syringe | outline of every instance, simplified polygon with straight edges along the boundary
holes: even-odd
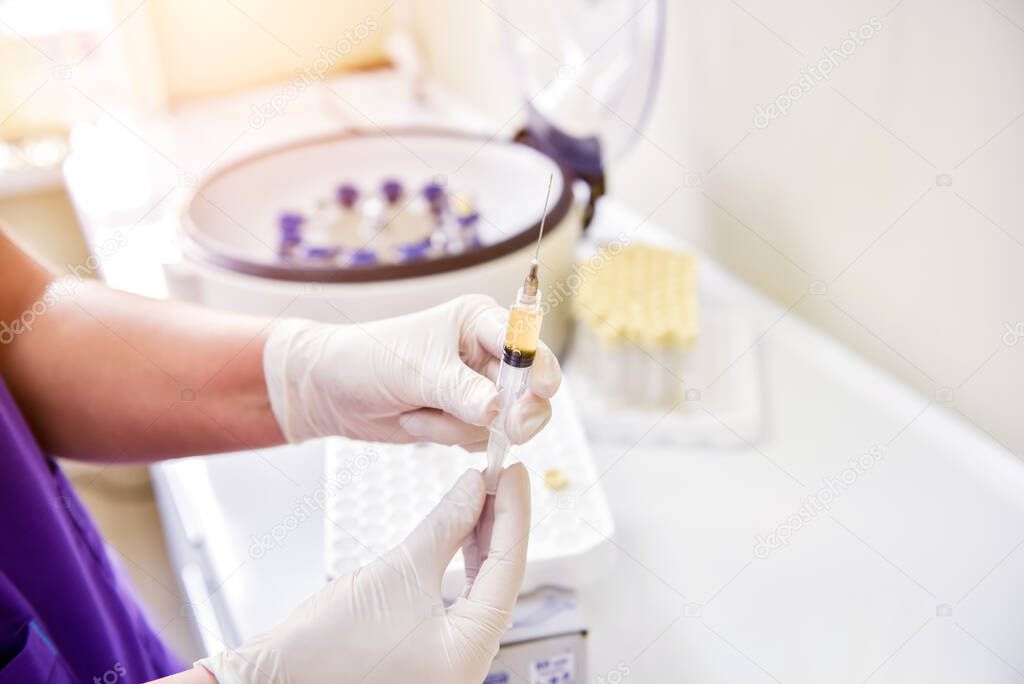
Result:
[[[549,179],[535,254],[523,283],[511,308],[505,333],[501,361],[496,381],[500,402],[499,413],[490,425],[487,449],[487,465],[483,475],[487,495],[473,537],[479,555],[474,559],[467,555],[467,576],[471,583],[481,565],[471,568],[473,560],[480,563],[489,555],[491,536],[494,520],[494,501],[500,474],[511,445],[505,431],[508,414],[515,403],[527,390],[530,372],[537,350],[542,320],[538,279],[539,249],[544,230],[553,179],[553,173]]]
[[[484,480],[487,493],[491,495],[495,494],[500,473],[511,446],[505,431],[507,417],[516,400],[527,391],[530,371],[537,350],[542,320],[539,291],[538,264],[540,241],[543,235],[554,174],[549,179],[536,250],[523,284],[518,290],[515,303],[511,307],[505,335],[501,361],[496,382],[500,400],[499,413],[490,426],[487,450],[487,466],[484,472]]]

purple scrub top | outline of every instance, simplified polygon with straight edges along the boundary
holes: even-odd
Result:
[[[122,572],[118,569],[97,529],[54,460],[42,453],[2,379],[0,379],[0,684],[98,682],[125,684],[148,681],[184,670],[184,665],[167,649],[148,622]]]

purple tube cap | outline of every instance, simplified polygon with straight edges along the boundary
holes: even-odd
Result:
[[[430,246],[428,239],[425,244],[418,243],[407,245],[403,245],[396,248],[400,261],[406,262],[411,261],[415,261],[425,259],[428,255],[427,253]]]
[[[381,192],[389,204],[394,204],[402,197],[404,190],[402,183],[396,179],[386,179],[381,185]]]
[[[305,253],[305,257],[312,259],[332,259],[338,256],[340,252],[339,247],[327,246],[311,246],[306,248]]]
[[[297,212],[285,212],[281,212],[278,219],[278,224],[282,229],[289,228],[297,228],[305,222],[305,217],[298,213]]]
[[[462,228],[468,228],[474,226],[479,220],[479,214],[475,212],[464,216],[458,216],[457,220],[459,224]]]
[[[433,237],[429,235],[424,238],[416,242],[403,244],[396,247],[396,251],[403,256],[407,254],[416,256],[416,258],[423,258],[431,246]]]
[[[422,194],[425,199],[432,204],[439,203],[444,196],[444,189],[439,183],[430,182],[425,185],[422,190]]]
[[[279,228],[281,240],[284,243],[295,244],[301,241],[301,229],[305,218],[297,213],[286,212],[279,215]]]
[[[358,200],[360,194],[358,188],[353,183],[343,183],[337,187],[336,193],[336,197],[339,203],[346,208],[352,208]]]
[[[350,265],[357,266],[362,266],[376,264],[378,261],[377,253],[373,250],[364,248],[363,249],[359,249],[352,253],[350,257]]]

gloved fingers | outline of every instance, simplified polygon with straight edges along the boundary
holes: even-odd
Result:
[[[544,343],[540,341],[530,373],[529,388],[532,393],[541,397],[549,398],[556,393],[561,381],[562,374],[559,362],[552,351]],[[501,364],[500,349],[496,356],[488,356],[484,359],[475,361],[467,360],[470,366],[479,373],[493,382],[497,382],[497,376]]]
[[[489,298],[481,298],[480,302],[475,305],[475,309],[466,322],[460,342],[460,352],[468,360],[479,363],[489,358],[499,358],[504,340],[505,332],[509,314],[507,309],[499,306]]]
[[[486,497],[480,515],[473,530],[467,537],[463,543],[462,549],[465,574],[465,586],[461,597],[468,597],[471,588],[486,555],[485,540],[485,535],[489,544],[489,526],[486,535],[482,534],[482,526],[491,524],[493,520],[493,497]]]
[[[485,353],[485,357],[500,359],[502,354],[508,320],[508,309],[493,305],[478,312],[468,324],[460,350],[467,358],[478,364],[489,359],[476,357],[473,353],[477,348]],[[536,365],[539,361],[543,366],[539,378],[538,393],[548,397],[556,391],[561,377],[561,372],[553,353],[542,341],[538,346],[534,370],[538,370]]]
[[[500,402],[495,383],[459,361],[441,371],[444,379],[436,387],[429,407],[440,409],[466,423],[478,426],[486,426],[497,416]]]
[[[505,428],[506,434],[513,444],[523,444],[537,434],[547,423],[551,416],[551,405],[548,399],[526,392],[511,408],[506,418]]]
[[[489,549],[485,550],[487,555],[476,577],[468,597],[471,602],[506,613],[511,611],[517,598],[525,570],[530,522],[530,503],[529,478],[525,467],[519,462],[502,471],[494,501],[494,518]],[[457,610],[461,607],[457,603],[453,608]]]
[[[359,439],[369,442],[379,442],[395,444],[404,444],[415,443],[425,441],[421,437],[409,433],[401,423],[401,414],[361,422],[358,426]]]
[[[465,572],[465,586],[461,596],[466,599],[470,594],[474,582],[487,555],[490,546],[494,520],[494,496],[487,496],[476,524],[473,531],[463,544],[463,552]]]
[[[407,412],[400,415],[398,421],[404,431],[420,441],[462,446],[466,448],[486,441],[488,434],[487,428],[468,424],[449,414],[437,409],[429,409],[425,408]]]
[[[466,326],[460,346],[460,351],[468,364],[484,376],[495,380],[503,349],[506,329],[508,321],[508,311],[487,298],[482,298]],[[549,398],[554,395],[560,384],[562,374],[557,358],[546,344],[539,342],[535,359],[531,370],[530,389],[536,395]]]
[[[485,360],[475,365],[470,364],[471,367],[479,373],[493,382],[496,383],[498,374],[500,367],[500,359],[488,356]]]
[[[484,503],[485,491],[482,472],[470,468],[459,479],[451,489],[420,524],[412,531],[402,544],[418,571],[424,574],[432,584],[423,588],[429,590],[440,589],[440,583],[445,569],[475,525]]]
[[[480,441],[467,444],[460,445],[464,450],[471,452],[481,452],[486,450],[488,442],[486,438]]]
[[[531,370],[529,381],[530,392],[540,397],[550,398],[555,394],[560,385],[562,374],[558,359],[546,344],[540,342]]]

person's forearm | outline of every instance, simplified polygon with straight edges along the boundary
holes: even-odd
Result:
[[[268,320],[208,310],[186,304],[153,300],[113,291],[95,283],[79,283],[72,294],[56,298],[33,318],[31,329],[10,336],[0,353],[0,370],[46,451],[60,456],[101,461],[137,461],[267,446],[284,441],[268,402],[262,366],[262,349],[272,323]]]
[[[152,682],[149,684],[217,684],[217,679],[204,668],[198,666],[180,673],[168,676]]]

